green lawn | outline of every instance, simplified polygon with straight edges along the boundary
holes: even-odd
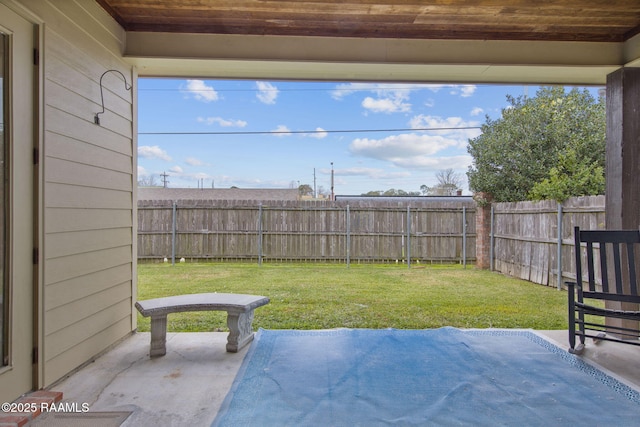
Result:
[[[269,296],[271,303],[256,310],[254,328],[279,329],[318,329],[343,327],[356,328],[384,328],[417,329],[450,326],[465,328],[510,328],[567,329],[566,292],[507,277],[496,273],[457,266],[415,266],[409,269],[405,266],[387,265],[358,265],[347,268],[343,265],[307,264],[265,264],[261,267],[254,264],[228,263],[171,265],[163,264],[139,264],[138,269],[138,300],[179,294],[209,292],[243,293]],[[226,331],[226,312],[193,312],[173,314],[168,317],[168,331]],[[149,331],[149,319],[138,315],[138,330]]]
[[[254,328],[278,329],[376,328],[422,329],[449,326],[464,328],[510,328],[567,329],[566,292],[520,280],[510,278],[496,273],[457,266],[416,266],[409,269],[405,266],[387,265],[357,265],[347,269],[344,265],[318,264],[266,264],[261,267],[255,264],[227,263],[203,264],[138,264],[138,300],[188,293],[211,292],[243,293],[269,296],[271,303],[256,310]],[[172,314],[168,318],[168,330],[176,332],[199,331],[227,331],[225,312],[193,312]],[[138,315],[138,331],[149,331],[149,319]]]

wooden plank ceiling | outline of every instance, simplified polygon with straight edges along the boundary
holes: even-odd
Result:
[[[96,0],[128,31],[261,35],[379,38],[482,40],[528,40],[561,41],[622,42],[640,33],[640,1],[634,0],[347,0]]]

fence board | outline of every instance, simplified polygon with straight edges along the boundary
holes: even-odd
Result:
[[[503,203],[494,204],[494,269],[505,274],[525,279],[537,283],[550,286],[557,286],[559,273],[561,282],[575,278],[575,269],[573,241],[573,230],[576,225],[584,229],[604,229],[605,200],[604,196],[589,196],[569,199],[562,204],[561,229],[561,260],[562,266],[558,273],[558,204],[554,201]]]
[[[407,207],[397,203],[369,201],[348,204],[337,202],[305,202],[285,201],[277,202],[239,201],[185,200],[176,202],[176,258],[221,260],[228,259],[258,259],[261,253],[264,260],[281,261],[319,260],[344,262],[347,258],[347,241],[350,241],[349,256],[353,262],[406,262],[407,242]],[[475,203],[462,200],[442,202],[415,203],[410,209],[411,232],[409,241],[412,260],[427,262],[462,262],[463,221],[466,222],[466,261],[475,261],[475,219]],[[173,201],[138,201],[138,256],[141,260],[171,257]],[[467,213],[467,219],[462,217],[463,205]],[[262,225],[258,222],[262,208]],[[260,232],[263,244],[260,249]]]

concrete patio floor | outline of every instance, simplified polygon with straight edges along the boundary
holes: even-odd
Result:
[[[150,333],[136,333],[127,338],[114,348],[73,374],[53,386],[52,390],[63,392],[63,401],[78,405],[89,404],[91,412],[124,411],[133,412],[121,426],[207,426],[211,424],[230,388],[249,346],[236,353],[227,353],[225,349],[227,333],[168,333],[167,338],[167,355],[153,359],[148,358]],[[604,342],[594,345],[589,339],[583,358],[624,383],[640,391],[640,347]],[[563,349],[567,349],[567,331],[537,331],[540,335]]]

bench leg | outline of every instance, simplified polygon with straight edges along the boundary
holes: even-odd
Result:
[[[226,347],[227,352],[237,352],[251,341],[254,336],[252,329],[252,323],[254,316],[254,310],[243,313],[228,313],[227,322],[230,332],[228,336],[228,341]]]
[[[167,315],[161,315],[159,316],[151,316],[151,334],[150,353],[150,357],[157,357],[162,356],[166,354],[166,343],[167,321]]]

